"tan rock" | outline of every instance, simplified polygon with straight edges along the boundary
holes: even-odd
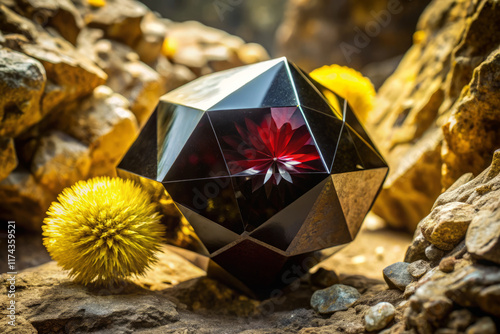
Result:
[[[56,28],[59,34],[68,41],[73,44],[76,44],[77,37],[84,24],[82,17],[74,5],[70,0],[24,0],[24,1],[17,2],[24,16],[29,18],[38,23],[45,26],[47,25]]]
[[[123,42],[131,47],[135,45],[142,33],[141,28],[141,21],[148,12],[148,8],[139,2],[130,0],[108,0],[107,4],[90,13],[88,16],[89,21],[88,24],[89,27],[102,29],[105,33],[107,37]]]
[[[161,20],[156,17],[153,13],[148,13],[141,22],[141,35],[136,42],[133,49],[139,54],[141,60],[146,63],[149,64],[153,63],[161,54],[163,44],[167,31],[166,27]]]
[[[53,37],[44,32],[40,32],[39,37],[36,44],[27,43],[22,45],[22,51],[40,61],[46,70],[48,79],[50,84],[48,84],[42,102],[44,113],[47,113],[62,103],[75,100],[91,93],[94,88],[104,83],[108,76],[89,59],[81,53],[77,52],[74,46],[62,39]]]
[[[55,200],[56,196],[36,182],[35,178],[26,170],[18,168],[9,174],[9,176],[0,182],[0,219],[9,220],[15,220],[19,227],[30,230],[41,232],[41,225],[46,211],[50,205],[51,201]]]
[[[60,192],[66,187],[73,185],[78,180],[85,179],[89,171],[91,162],[89,148],[70,136],[59,131],[52,131],[41,138],[31,163],[31,171],[37,181],[56,194]]]
[[[90,56],[108,75],[108,80],[107,85],[114,91],[122,95],[128,99],[130,104],[130,109],[135,115],[141,126],[144,123],[155,108],[160,96],[166,92],[162,81],[162,77],[154,70],[143,62],[139,60],[139,55],[131,48],[119,42],[106,39],[101,39],[102,35],[99,30],[91,29],[87,29],[82,32],[82,38],[79,39],[79,50],[84,51],[85,49]]]
[[[500,140],[496,126],[500,121],[500,100],[495,92],[500,80],[499,34],[493,33],[500,29],[499,8],[487,0],[473,2],[450,0],[439,1],[435,0],[429,6],[420,19],[417,29],[419,37],[402,60],[398,68],[379,90],[374,111],[369,116],[368,127],[382,153],[388,161],[391,171],[378,200],[374,206],[374,212],[380,215],[393,225],[414,230],[417,223],[429,210],[442,189],[446,189],[462,174],[471,172],[477,175],[488,165],[494,150],[500,146]]]
[[[173,64],[168,61],[165,57],[159,57],[156,62],[152,65],[155,70],[160,74],[163,91],[167,92],[174,89],[179,87],[188,82],[194,80],[196,76],[188,67],[178,64]]]
[[[438,207],[433,210],[429,216],[424,219],[421,225],[422,234],[427,240],[439,248],[445,250],[452,250],[464,237],[475,212],[476,212],[474,206],[465,203],[457,202],[452,202]]]
[[[120,95],[113,92],[108,86],[100,86],[94,90],[93,95],[89,98],[81,103],[80,108],[71,113],[61,126],[65,128],[66,132],[82,142],[84,144],[89,146],[92,165],[90,172],[90,176],[101,175],[115,175],[115,169],[116,165],[125,153],[136,137],[138,132],[138,125],[135,116],[129,109],[129,103],[127,99]]]
[[[237,53],[239,58],[243,64],[249,64],[258,62],[268,60],[270,57],[268,53],[262,45],[255,43],[248,43],[243,45],[239,48]]]
[[[0,181],[7,177],[11,171],[12,171],[18,166],[18,161],[15,150],[13,138],[0,138]]]
[[[30,57],[15,51],[4,48],[0,48],[0,136],[17,136],[29,127],[37,122],[42,118],[42,114],[40,106],[40,101],[46,82],[46,74],[44,69],[40,62]]]

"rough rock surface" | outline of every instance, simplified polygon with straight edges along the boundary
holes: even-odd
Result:
[[[27,128],[40,120],[42,116],[41,109],[41,98],[46,82],[46,75],[45,70],[40,62],[30,57],[18,52],[7,49],[0,49],[0,125],[0,136],[17,136]]]
[[[497,32],[500,28],[500,9],[495,1],[487,0],[468,1],[446,0],[434,0],[419,20],[414,46],[408,51],[395,72],[379,90],[374,110],[370,115],[367,126],[392,169],[374,208],[374,212],[395,226],[414,230],[417,224],[429,211],[441,191],[449,187],[463,174],[471,172],[476,175],[486,168],[494,152],[500,145],[498,127],[500,123],[500,100],[497,93],[500,83],[500,36]]]
[[[420,278],[405,289],[405,297],[409,298],[403,319],[400,324],[394,326],[394,330],[412,329],[419,333],[449,333],[464,332],[468,333],[495,332],[499,327],[498,319],[500,315],[500,268],[498,260],[498,236],[500,232],[500,218],[497,213],[500,206],[500,149],[494,152],[492,165],[471,181],[469,176],[460,179],[446,192],[441,195],[434,205],[434,210],[419,225],[414,242],[407,253],[406,260],[412,262],[409,266],[422,267],[432,267]],[[423,229],[435,230],[441,228],[444,220],[428,218],[438,216],[444,211],[449,212],[454,211],[454,215],[445,215],[447,222],[446,233],[428,234]],[[431,244],[427,249],[442,247],[444,250],[421,253],[422,244]],[[425,261],[421,257],[433,255]],[[450,245],[450,236],[454,240]]]
[[[335,284],[325,289],[319,290],[314,293],[311,298],[311,307],[317,311],[321,314],[328,314],[333,313],[337,311],[342,311],[346,310],[355,302],[362,296],[359,293],[355,288],[341,284]]]
[[[270,58],[260,45],[245,42],[239,38],[195,22],[177,23],[161,18],[138,1],[128,0],[89,1],[85,0],[33,0],[13,1],[8,0],[0,2],[0,219],[16,220],[20,227],[38,231],[45,215],[45,211],[61,189],[79,180],[99,175],[113,175],[115,166],[136,136],[138,129],[148,119],[161,95],[204,74]],[[191,54],[192,49],[199,51]]]
[[[393,305],[387,302],[383,302],[371,307],[366,313],[365,316],[365,326],[367,331],[373,331],[380,330],[384,328],[394,319],[395,313],[395,309]]]

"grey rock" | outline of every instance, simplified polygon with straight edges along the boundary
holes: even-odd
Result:
[[[393,305],[386,302],[382,302],[370,308],[365,315],[365,327],[367,331],[373,331],[380,330],[386,327],[393,319],[395,315],[395,309]]]
[[[484,317],[480,319],[476,322],[476,323],[469,327],[467,329],[465,333],[468,334],[493,334],[497,333],[497,331],[495,323],[490,317]]]
[[[310,304],[312,308],[321,314],[327,314],[339,311],[347,310],[352,304],[358,300],[361,296],[357,289],[350,286],[340,284],[336,284],[328,288],[316,291],[314,293],[311,298]]]
[[[423,260],[419,260],[412,263],[408,266],[408,271],[410,275],[417,279],[421,277],[427,273],[430,269],[430,267],[429,263]]]
[[[433,245],[429,245],[425,250],[425,254],[427,258],[431,261],[438,261],[442,259],[445,253],[444,251],[440,249]]]
[[[325,269],[321,267],[315,272],[311,274],[309,279],[311,284],[318,287],[325,288],[339,283],[339,278],[335,272],[336,271],[330,270]]]
[[[418,260],[427,260],[425,253],[426,248],[431,245],[423,236],[419,228],[418,227],[416,233],[415,231],[415,236],[412,243],[408,248],[405,257],[404,262],[410,262],[408,263],[414,262]]]
[[[394,289],[398,289],[404,291],[407,285],[413,281],[413,278],[408,271],[409,263],[403,262],[398,262],[386,267],[383,271],[383,276],[386,282],[390,288]]]

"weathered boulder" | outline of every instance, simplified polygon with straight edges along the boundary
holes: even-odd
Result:
[[[472,172],[477,175],[488,165],[494,150],[500,147],[500,137],[498,131],[500,102],[497,91],[500,86],[500,35],[496,33],[500,28],[499,14],[500,8],[491,1],[466,2],[453,0],[432,1],[420,19],[414,45],[407,53],[396,71],[384,84],[379,91],[373,112],[369,115],[368,126],[375,141],[390,165],[391,171],[373,210],[394,226],[414,230],[419,220],[427,214],[441,190],[447,188],[464,173]]]
[[[77,181],[86,178],[88,174],[91,164],[90,152],[89,148],[70,136],[60,131],[52,131],[40,138],[39,142],[31,163],[31,172],[37,181],[56,194],[60,192],[66,187],[73,185]]]
[[[133,47],[141,36],[142,32],[141,27],[142,20],[148,12],[148,10],[146,6],[139,2],[131,0],[109,0],[104,6],[90,10],[87,16],[89,18],[88,27],[97,28],[103,30],[108,37],[119,41]]]
[[[54,27],[62,37],[74,45],[76,42],[78,35],[84,24],[83,18],[74,5],[70,0],[25,0],[16,2],[16,9],[19,9],[24,16],[41,25]]]
[[[94,90],[93,95],[81,103],[78,110],[76,110],[67,116],[59,126],[60,128],[89,147],[91,163],[90,176],[101,175],[114,175],[116,165],[128,149],[138,134],[138,125],[135,116],[129,109],[129,103],[127,99],[120,95],[113,92],[108,86],[100,86]]]
[[[5,48],[0,48],[0,136],[17,136],[29,127],[42,119],[41,103],[41,99],[46,83],[46,75],[45,70],[40,62],[30,57],[18,52]]]

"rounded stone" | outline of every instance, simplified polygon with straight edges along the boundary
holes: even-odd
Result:
[[[408,271],[410,275],[417,279],[421,278],[424,275],[430,270],[430,266],[429,263],[423,260],[419,260],[412,263],[408,266]]]
[[[413,278],[408,271],[409,263],[403,262],[398,262],[386,267],[383,271],[383,276],[386,282],[390,288],[394,289],[398,289],[404,291],[407,285],[409,285],[413,280]]]
[[[439,268],[442,272],[449,273],[453,271],[455,267],[455,263],[456,261],[454,257],[446,257],[441,260],[439,264]]]
[[[373,331],[380,330],[384,328],[393,320],[395,313],[395,309],[393,305],[386,302],[382,302],[370,308],[365,315],[365,327],[367,331]]]
[[[321,314],[328,314],[340,311],[347,310],[352,304],[358,300],[361,296],[357,289],[350,286],[339,284],[335,284],[328,288],[314,292],[311,298],[310,304],[312,308]]]

